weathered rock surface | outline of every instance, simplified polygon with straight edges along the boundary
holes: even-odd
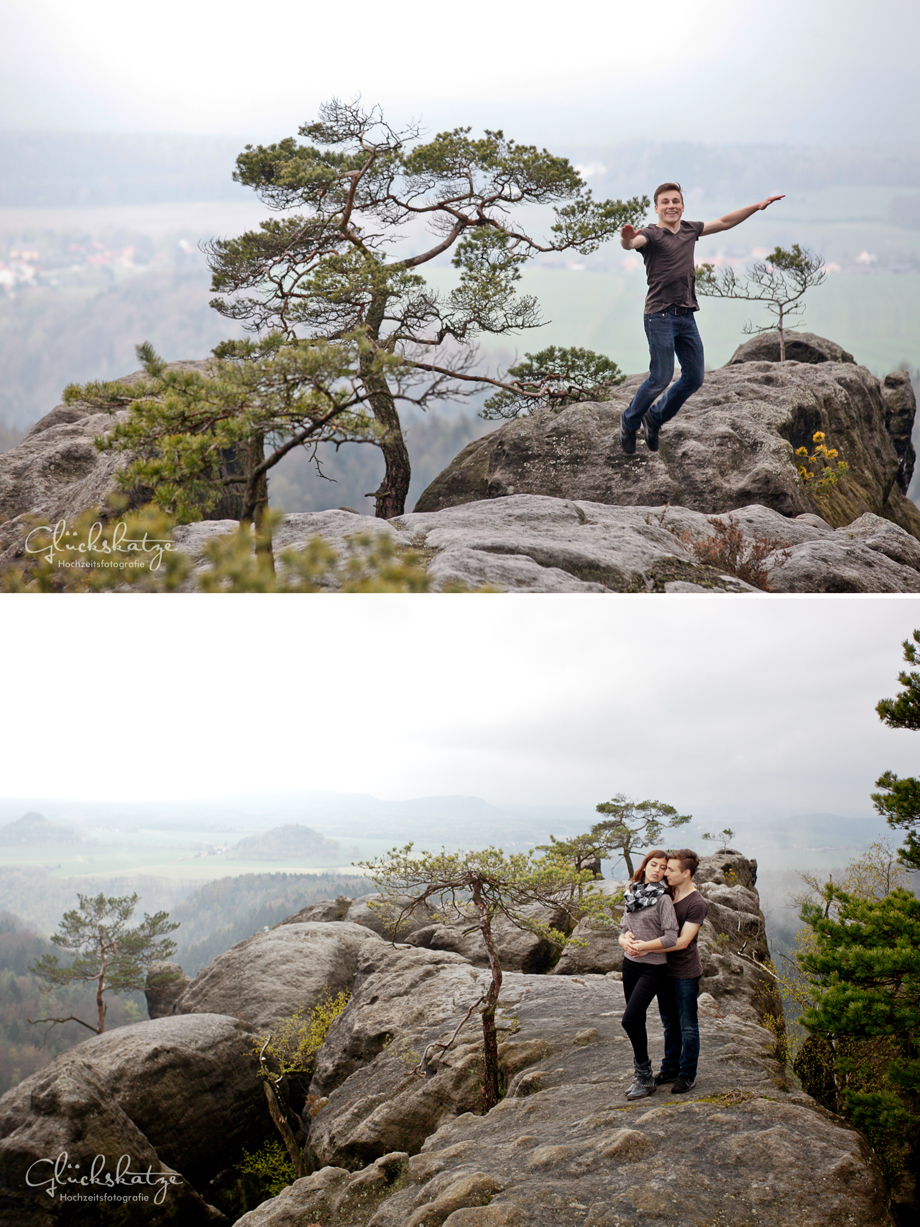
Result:
[[[29,1191],[25,1173],[36,1162],[41,1172],[64,1151],[73,1176],[88,1173],[97,1154],[104,1156],[105,1170],[113,1174],[122,1155],[129,1155],[131,1171],[159,1173],[168,1184],[159,1204],[153,1204],[154,1188],[147,1203],[127,1203],[132,1221],[200,1223],[227,1220],[198,1194],[222,1168],[238,1160],[243,1146],[258,1147],[270,1128],[252,1051],[253,1030],[232,1017],[197,1015],[139,1023],[90,1038],[14,1088],[0,1099],[0,1169],[4,1196],[0,1224],[103,1222],[98,1204],[61,1202]],[[14,1211],[37,1215],[33,1218],[4,1217]],[[136,1186],[120,1190],[128,1194],[139,1192]],[[39,1218],[38,1201],[48,1214]]]
[[[396,543],[422,548],[435,590],[458,586],[532,592],[751,592],[766,586],[774,592],[920,592],[920,510],[905,496],[916,458],[910,441],[916,406],[908,373],[897,370],[879,381],[831,341],[803,332],[789,336],[789,360],[779,363],[776,334],[766,334],[742,345],[724,368],[714,372],[663,433],[661,451],[650,454],[641,442],[635,457],[624,456],[618,442],[619,414],[644,376],[631,375],[607,402],[578,404],[517,419],[470,444],[422,495],[415,511],[385,523],[344,510],[287,516],[274,537],[278,551],[321,536],[342,554],[355,535],[384,533]],[[111,427],[112,418],[88,405],[60,406],[35,426],[20,446],[0,456],[0,569],[22,557],[30,514],[49,524],[73,518],[113,492],[120,459],[95,451],[91,439]],[[851,466],[838,485],[818,502],[809,499],[799,479],[793,451],[820,429]],[[693,547],[716,533],[712,518],[741,530],[741,555],[759,554],[760,575],[731,566],[725,557],[704,564]],[[175,541],[203,570],[205,545],[237,527],[225,505],[208,520],[179,527]],[[326,586],[335,591],[342,576],[333,571]],[[205,362],[172,364],[201,370]]]
[[[148,971],[145,992],[149,1019],[155,1019],[171,1015],[175,1003],[190,983],[190,979],[179,965],[171,962],[161,961],[153,964]]]
[[[332,924],[315,922],[281,925],[236,944],[199,973],[173,1006],[173,1014],[224,1013],[238,1017],[263,1032],[271,1029],[279,1019],[291,1016],[299,1009],[310,1010],[322,999],[327,990],[333,995],[352,986],[360,948],[365,941],[381,944],[379,936],[365,927],[346,922]]]
[[[481,1029],[475,1012],[459,1040],[446,1054],[428,1052],[428,1066],[439,1071],[434,1078],[411,1073],[433,1041],[446,1040],[486,990],[489,977],[457,954],[380,943],[362,946],[351,1001],[333,1025],[317,1059],[309,1095],[329,1100],[311,1123],[309,1145],[319,1165],[360,1166],[395,1148],[417,1150],[443,1119],[479,1106],[479,1061]]]
[[[433,512],[462,504],[517,494],[537,494],[572,501],[650,507],[668,504],[718,515],[757,503],[788,517],[816,511],[838,528],[867,512],[889,519],[920,537],[920,512],[905,496],[913,465],[906,423],[913,395],[908,382],[895,373],[888,388],[837,346],[809,334],[800,335],[806,361],[757,360],[770,349],[768,337],[741,347],[727,366],[708,374],[704,385],[662,431],[660,452],[651,453],[641,443],[635,456],[624,455],[618,440],[619,417],[645,375],[632,375],[605,401],[542,410],[509,422],[469,444],[420,496],[415,512]],[[849,472],[819,506],[808,497],[798,476],[793,450],[809,444],[818,430],[851,466]],[[832,355],[822,361],[812,355],[823,349]]]
[[[342,554],[349,537],[362,533],[382,533],[398,545],[421,548],[429,554],[428,572],[437,590],[453,585],[521,592],[709,592],[743,593],[763,591],[725,569],[730,558],[715,566],[701,562],[693,546],[717,535],[713,520],[741,534],[741,557],[760,561],[770,592],[920,592],[920,541],[891,521],[870,513],[837,530],[810,512],[790,519],[757,504],[714,518],[679,506],[619,507],[533,495],[516,495],[380,521],[341,511],[289,515],[282,526],[284,546],[302,546],[320,536]],[[184,525],[176,534],[177,543],[201,565],[206,542],[234,528],[229,522]],[[328,586],[333,591],[338,585],[333,573]]]
[[[613,977],[535,977],[513,974],[507,977],[501,1001],[519,1029],[503,1050],[526,1046],[529,1061],[511,1079],[507,1097],[485,1117],[468,1113],[446,1120],[415,1155],[404,1149],[383,1156],[357,1174],[340,1165],[326,1167],[240,1219],[241,1227],[285,1227],[318,1221],[330,1227],[624,1227],[639,1220],[654,1227],[689,1227],[717,1223],[727,1227],[883,1227],[893,1221],[886,1215],[880,1175],[862,1138],[800,1093],[790,1090],[774,1057],[771,1033],[732,1014],[701,1019],[702,1055],[698,1086],[685,1098],[661,1092],[649,1099],[628,1104],[623,1095],[631,1077],[631,1050],[619,1022],[623,1004],[621,984]],[[650,1015],[651,1049],[661,1052],[660,1029]]]
[[[549,970],[559,956],[558,946],[530,931],[519,927],[502,915],[494,917],[492,932],[497,955],[502,969],[540,974]],[[446,923],[437,923],[419,929],[405,939],[407,944],[421,946],[434,950],[452,951],[462,955],[475,965],[487,967],[488,956],[479,931],[475,915],[471,912],[463,917],[445,917]],[[572,927],[561,908],[535,907],[522,909],[521,914],[566,934]]]
[[[854,356],[832,341],[807,332],[792,331],[786,333],[785,360],[799,363],[816,364],[825,362],[844,363],[855,363]],[[746,362],[772,362],[777,363],[781,361],[780,339],[778,331],[770,331],[755,336],[737,348],[727,365],[736,365]]]
[[[399,909],[401,901],[397,901],[397,911],[380,906],[381,896],[376,892],[353,899],[344,918],[350,922],[365,926],[389,942],[395,939],[405,941],[420,930],[429,927],[435,920],[433,909],[426,904],[422,904],[403,916]]]

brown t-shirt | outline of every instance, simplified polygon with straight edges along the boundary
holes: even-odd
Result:
[[[698,949],[698,933],[684,950],[666,952],[669,975],[674,978],[696,978],[702,976],[702,967]],[[708,905],[699,891],[695,889],[683,898],[674,902],[674,910],[677,921],[679,935],[686,921],[702,925],[708,913]]]
[[[679,231],[674,234],[664,226],[652,225],[638,232],[647,238],[647,243],[639,249],[645,264],[649,289],[644,308],[645,314],[660,312],[673,305],[694,310],[700,309],[695,294],[695,244],[705,224],[701,221],[689,222],[681,220]]]

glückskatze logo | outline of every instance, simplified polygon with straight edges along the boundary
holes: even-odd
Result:
[[[163,1205],[168,1187],[181,1183],[183,1178],[176,1173],[153,1173],[151,1164],[144,1172],[131,1170],[131,1158],[126,1154],[119,1157],[114,1171],[106,1170],[106,1156],[96,1155],[87,1169],[78,1162],[70,1162],[66,1151],[62,1151],[56,1158],[45,1158],[34,1161],[26,1173],[26,1185],[31,1188],[41,1188],[52,1199],[57,1195],[61,1201],[144,1201],[152,1199],[155,1205]]]
[[[75,530],[68,529],[66,520],[59,520],[53,528],[49,525],[34,528],[25,540],[26,553],[40,555],[49,563],[61,566],[122,568],[148,566],[152,570],[158,570],[164,553],[176,548],[173,541],[150,538],[145,530],[143,537],[129,537],[127,525],[119,520],[109,540],[104,539],[102,522],[95,522],[84,535]]]

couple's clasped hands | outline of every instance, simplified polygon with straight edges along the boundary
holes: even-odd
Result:
[[[623,945],[626,952],[633,957],[642,957],[646,952],[644,948],[644,943],[638,942],[630,935],[626,934],[624,937]]]

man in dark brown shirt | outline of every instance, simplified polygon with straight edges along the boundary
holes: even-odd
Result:
[[[628,250],[640,250],[646,267],[649,290],[646,299],[644,321],[650,352],[650,373],[621,417],[620,441],[625,453],[635,454],[637,433],[641,425],[649,450],[658,451],[660,427],[677,413],[684,402],[703,384],[705,371],[703,348],[693,313],[699,309],[695,293],[695,243],[700,237],[730,229],[783,196],[773,196],[710,222],[683,222],[684,203],[679,183],[664,183],[656,189],[654,201],[659,223],[637,231],[631,224],[623,227],[620,246]],[[681,365],[681,377],[671,388],[675,353]]]

